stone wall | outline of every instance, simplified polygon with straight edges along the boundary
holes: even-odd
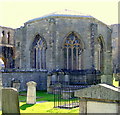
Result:
[[[97,49],[92,45],[95,45],[97,40],[99,36],[102,36],[103,40],[104,49],[103,58],[104,56],[103,63],[104,65],[102,69],[103,69],[102,74],[103,74],[102,79],[101,81],[110,84],[108,79],[112,80],[112,63],[111,58],[112,54],[111,43],[111,30],[108,26],[94,18],[88,18],[78,17],[80,18],[72,17],[56,17],[52,16],[54,17],[49,17],[41,19],[36,21],[36,20],[29,22],[25,23],[24,27],[22,27],[18,29],[17,28],[15,32],[16,46],[16,56],[15,60],[16,64],[16,68],[22,68],[31,69],[31,64],[30,66],[31,60],[31,51],[32,45],[37,34],[44,38],[47,44],[46,57],[46,69],[49,71],[60,69],[67,69],[65,68],[64,67],[64,53],[63,48],[64,40],[66,37],[70,32],[74,32],[78,34],[79,38],[82,42],[83,43],[82,62],[82,68],[80,69],[90,69],[94,67],[95,65],[94,51]],[[91,28],[92,24],[96,25],[96,28]],[[92,34],[92,30],[94,30],[93,35]],[[94,39],[94,40],[91,39],[95,38]]]
[[[35,21],[31,23],[26,23],[25,26],[20,28],[21,29],[16,30],[16,34],[15,35],[17,39],[16,38],[16,42],[19,41],[21,42],[21,47],[20,45],[21,50],[19,49],[17,49],[18,53],[19,51],[21,52],[20,56],[16,57],[16,60],[20,60],[21,62],[20,68],[31,68],[30,65],[30,50],[32,46],[32,44],[36,35],[39,34],[46,40],[47,44],[46,56],[46,60],[47,70],[59,69],[63,69],[64,67],[63,47],[64,40],[66,36],[67,35],[71,32],[73,31],[77,33],[80,37],[80,38],[84,45],[83,59],[85,59],[82,62],[82,68],[85,69],[89,69],[92,67],[91,48],[91,43],[90,45],[91,39],[91,27],[90,29],[91,23],[93,23],[97,24],[97,31],[95,37],[95,39],[101,35],[103,36],[105,47],[105,51],[107,50],[111,52],[111,34],[110,30],[105,24],[101,23],[100,22],[93,19],[75,18],[51,17],[50,17],[37,21]],[[18,61],[15,62],[18,63]]]
[[[46,72],[10,72],[12,73],[8,72],[10,73],[6,72],[8,73],[2,73],[2,77],[3,87],[12,87],[12,81],[15,80],[19,80],[21,82],[20,87],[20,91],[26,90],[24,91],[28,90],[25,88],[27,88],[26,83],[30,81],[35,81],[37,84],[37,90],[46,90],[47,88],[47,76]]]
[[[120,33],[120,24],[113,24],[115,25],[111,25],[112,33],[112,55],[113,63],[114,73],[119,72],[119,68],[120,62],[119,61],[120,57],[119,53],[120,55],[120,44],[119,46],[120,42],[120,39],[118,34]]]
[[[80,97],[80,114],[95,113],[119,113],[119,109],[120,95],[119,97],[120,93],[120,92],[119,88],[109,85],[105,84],[99,84],[97,85],[93,85],[90,87],[82,89],[75,91],[75,95],[76,97]]]
[[[14,44],[15,46],[14,42],[15,44],[14,35],[14,29],[6,27],[1,27],[0,25],[0,60],[1,58],[4,63],[5,68],[13,68],[14,66],[14,61],[15,49]]]
[[[14,43],[14,29],[6,27],[1,27],[0,25],[0,44],[6,44],[13,45]],[[8,37],[9,39],[9,44],[8,41]]]
[[[101,102],[97,102],[93,101],[92,103],[92,101],[88,101],[87,104],[87,113],[108,113],[106,114],[111,113],[115,113],[113,114],[118,113],[118,104],[116,103],[109,103]]]

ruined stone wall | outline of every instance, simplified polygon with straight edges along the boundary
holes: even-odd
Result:
[[[5,44],[14,45],[14,37],[13,39],[14,35],[14,29],[5,27],[0,27],[0,44]],[[8,37],[9,39],[9,44],[8,41]]]
[[[83,18],[53,17],[49,17],[47,18],[31,22],[25,23],[24,27],[19,28],[21,29],[16,29],[15,35],[16,43],[16,68],[17,68],[29,70],[31,69],[30,61],[31,63],[31,56],[30,56],[32,45],[37,34],[44,38],[47,44],[46,57],[46,69],[49,71],[60,69],[65,69],[64,67],[64,63],[63,46],[65,37],[71,32],[73,32],[77,33],[79,37],[83,44],[83,48],[82,57],[83,58],[82,63],[82,69],[90,69],[94,68],[95,62],[95,58],[94,53],[96,50],[95,45],[97,40],[99,36],[102,36],[103,40],[104,49],[103,54],[103,69],[102,73],[103,77],[102,78],[102,82],[108,82],[112,81],[112,61],[111,55],[112,57],[111,36],[111,31],[109,27],[101,22],[93,18],[91,19]]]
[[[47,84],[47,76],[46,72],[5,72],[7,73],[3,72],[2,75],[2,79],[3,87],[12,87],[12,82],[13,80],[17,80],[20,81],[20,91],[25,91],[27,90],[27,86],[26,83],[30,81],[35,81],[37,84],[37,90],[46,90]]]
[[[66,18],[47,18],[42,20],[33,22],[34,23],[28,23],[23,27],[19,30],[16,32],[17,36],[20,36],[21,46],[21,67],[30,69],[30,53],[32,45],[33,42],[36,35],[39,34],[45,39],[47,43],[46,58],[46,62],[47,70],[59,69],[63,69],[64,67],[63,47],[64,40],[66,36],[69,33],[73,31],[80,35],[80,38],[84,45],[83,57],[82,68],[85,69],[89,69],[92,67],[91,48],[91,29],[90,27],[92,23],[98,24],[97,25],[97,32],[94,39],[98,39],[96,38],[100,36],[98,35],[102,35],[104,40],[105,48],[106,52],[107,50],[111,51],[111,39],[110,37],[111,33],[109,32],[110,30],[106,25],[99,22],[95,20],[89,19],[82,19],[76,18],[78,19]]]
[[[22,52],[23,52],[24,46],[23,46],[23,33],[22,33],[22,29],[20,28],[20,29],[17,29],[15,30],[15,35],[14,35],[14,38],[15,38],[15,50],[16,52],[15,52],[15,68],[17,68],[18,69],[22,67],[21,60],[25,58],[22,56]],[[22,57],[21,56],[22,56]]]
[[[0,57],[3,61],[5,66],[5,68],[13,68],[14,67],[14,63],[15,49],[15,44],[14,33],[14,29],[5,27],[0,27]]]

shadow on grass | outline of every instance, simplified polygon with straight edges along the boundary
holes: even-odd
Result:
[[[20,107],[21,110],[26,110],[26,108],[34,106],[34,104],[25,104],[21,106]]]

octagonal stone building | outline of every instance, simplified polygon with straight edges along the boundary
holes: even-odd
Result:
[[[68,10],[64,10],[38,18],[29,21],[24,24],[24,26],[14,30],[15,48],[15,65],[14,72],[9,73],[9,80],[8,79],[8,73],[3,72],[3,85],[5,80],[9,81],[8,83],[8,87],[13,79],[17,79],[21,81],[21,89],[25,89],[25,83],[30,80],[34,80],[38,85],[38,89],[45,89],[52,84],[59,82],[62,84],[67,83],[70,85],[96,84],[102,82],[109,84],[112,84],[112,72],[111,51],[112,53],[111,44],[111,29],[105,24],[91,16],[78,13],[79,12],[73,12]]]

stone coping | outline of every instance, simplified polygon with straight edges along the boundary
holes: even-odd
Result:
[[[88,99],[86,98],[91,99],[89,98],[93,99],[106,100],[108,100],[119,101],[120,103],[120,89],[116,87],[105,84],[97,84],[99,85],[94,85],[90,87],[82,89],[75,91],[75,97],[85,98]]]
[[[22,73],[33,72],[45,72],[45,73],[49,71],[45,70],[41,70],[37,69],[38,70],[34,69],[7,69],[3,70],[0,70],[0,72],[5,73],[19,73],[24,72]]]
[[[62,18],[77,19],[90,19],[98,23],[105,25],[110,29],[111,28],[104,23],[90,15],[88,15],[82,14],[77,12],[77,14],[75,11],[65,10],[64,11],[60,12],[62,11],[52,13],[47,15],[32,19],[24,23],[25,27],[28,23],[29,24],[33,23],[43,20],[47,19],[46,20],[52,19],[55,20],[52,18]],[[54,22],[53,20],[52,22]]]
[[[120,104],[120,102],[115,100],[102,99],[90,98],[83,98],[85,97],[79,99],[82,101],[86,101],[97,102],[110,103],[116,103]]]

